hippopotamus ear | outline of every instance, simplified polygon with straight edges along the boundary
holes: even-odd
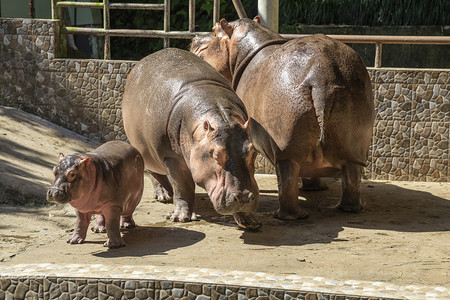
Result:
[[[214,129],[211,125],[209,121],[206,120],[202,123],[204,124],[199,124],[196,128],[193,133],[193,138],[195,141],[199,141],[203,139],[204,137],[209,135],[210,133],[214,131]]]
[[[261,20],[259,16],[255,16],[253,19],[253,21],[257,23],[261,23]]]
[[[236,114],[233,114],[234,119],[238,122],[247,133],[250,137],[250,118],[246,121],[240,116]]]
[[[59,156],[59,161],[60,161],[65,157],[63,153],[60,153]]]
[[[83,156],[79,158],[79,166],[85,166],[89,164],[91,160],[91,158],[86,156]]]
[[[220,28],[231,38],[233,32],[233,28],[224,18],[220,20]]]

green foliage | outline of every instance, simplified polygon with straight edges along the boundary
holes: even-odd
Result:
[[[446,0],[362,0],[358,1],[350,0],[289,0],[285,1],[280,1],[280,32],[287,33],[295,32],[295,28],[301,24],[316,25],[328,25],[332,24],[339,25],[372,26],[418,26],[441,25],[450,25],[450,1]]]

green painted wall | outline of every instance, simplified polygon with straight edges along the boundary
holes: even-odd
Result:
[[[30,18],[29,11],[29,0],[1,0],[1,17],[10,18]],[[41,19],[51,19],[51,0],[35,0],[35,17]]]

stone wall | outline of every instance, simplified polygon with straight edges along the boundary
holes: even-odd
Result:
[[[0,278],[0,299],[100,299],[104,300],[125,299],[172,300],[178,299],[187,300],[262,300],[310,300],[314,299],[335,300],[345,299],[358,300],[395,300],[395,298],[371,297],[352,295],[305,291],[252,287],[235,286],[215,284],[152,280],[137,280],[115,279],[60,278],[50,276],[37,278]]]
[[[132,61],[111,61],[97,60],[55,59],[55,22],[48,20],[0,19],[0,91],[0,105],[15,107],[39,116],[90,138],[106,141],[116,139],[126,139],[121,120],[121,99],[127,74],[136,63]],[[450,100],[450,70],[400,69],[368,69],[373,85],[376,110],[376,121],[368,165],[364,176],[369,179],[423,181],[450,181],[449,162]],[[274,168],[260,156],[257,161],[257,173],[274,173]]]

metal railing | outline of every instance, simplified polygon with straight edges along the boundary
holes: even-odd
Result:
[[[103,2],[86,2],[64,1],[52,0],[52,19],[60,19],[62,16],[62,9],[67,7],[80,8],[103,9],[103,28],[90,28],[65,26],[62,23],[60,34],[78,34],[104,36],[104,59],[111,60],[110,41],[111,36],[131,37],[164,38],[164,48],[169,47],[169,39],[190,39],[198,34],[204,34],[207,32],[195,32],[195,0],[189,0],[189,26],[187,31],[170,31],[170,0],[164,0],[163,4],[118,3],[110,3],[109,0],[103,0]],[[397,44],[450,45],[450,36],[396,36],[374,35],[328,35],[328,36],[346,43],[352,43],[375,44],[376,49],[375,53],[374,68],[381,68],[382,48],[382,44]],[[110,9],[159,10],[164,12],[164,23],[163,30],[121,29],[110,29]],[[240,0],[232,0],[235,8],[238,14],[239,18],[246,18],[247,16]],[[219,21],[220,7],[220,0],[214,0],[213,4],[213,24]],[[291,39],[307,36],[306,34],[282,34],[283,37]]]
[[[450,36],[397,36],[375,35],[326,35],[332,38],[339,40],[345,43],[375,44],[376,49],[375,53],[374,68],[381,68],[382,48],[382,44],[409,44],[432,45],[450,45]],[[308,36],[307,34],[285,34],[284,37],[289,38],[298,38]]]
[[[103,9],[103,28],[91,28],[64,26],[62,23],[61,34],[79,34],[104,36],[104,59],[111,59],[110,40],[110,36],[135,37],[160,38],[164,38],[164,48],[169,47],[169,39],[189,39],[200,33],[195,31],[195,0],[189,0],[189,26],[188,31],[170,31],[170,0],[164,0],[163,4],[118,3],[110,3],[109,0],[103,0],[103,2],[86,2],[62,1],[52,0],[52,20],[60,19],[63,15],[62,9],[67,7],[78,8]],[[110,9],[159,10],[164,11],[164,21],[163,30],[120,29],[110,29]],[[214,0],[213,4],[213,23],[219,22],[220,4],[220,0]],[[242,7],[240,0],[232,0],[236,5]]]

